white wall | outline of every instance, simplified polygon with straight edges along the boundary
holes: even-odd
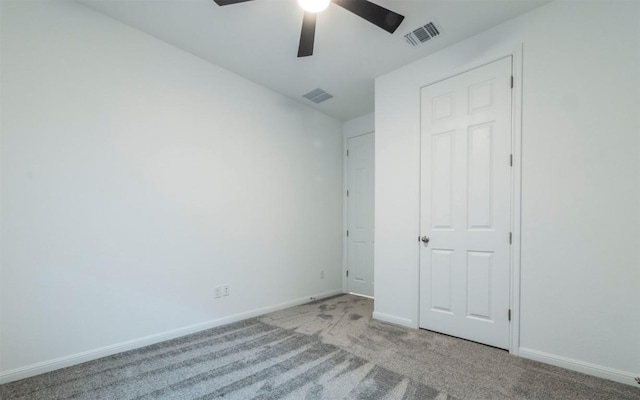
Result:
[[[522,71],[516,71],[516,79],[522,79],[522,178],[520,347],[514,350],[521,355],[633,384],[632,376],[640,375],[640,211],[639,203],[640,65],[640,2],[573,2],[552,3],[386,75],[376,80],[376,278],[375,317],[413,326],[418,326],[418,292],[419,148],[419,87],[494,60],[523,47]]]
[[[346,139],[352,137],[370,133],[374,131],[375,119],[374,113],[370,113],[354,119],[343,122],[343,134]]]
[[[75,3],[2,1],[2,161],[1,339],[0,376],[4,381],[254,314],[326,294],[341,293],[342,241],[342,123]],[[231,284],[231,296],[214,300],[214,285]],[[319,269],[325,268],[325,278],[320,280]]]

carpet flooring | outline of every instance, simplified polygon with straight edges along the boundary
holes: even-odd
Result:
[[[640,399],[640,389],[512,356],[504,351],[432,332],[403,328],[371,319],[373,300],[350,295],[342,295],[243,321],[0,386],[0,399],[306,399],[313,400],[366,399],[408,400],[415,399]]]

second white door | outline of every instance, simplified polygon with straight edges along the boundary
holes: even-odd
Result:
[[[373,264],[374,242],[374,132],[348,139],[347,176],[347,282],[348,292],[369,296],[374,296],[374,268]]]
[[[512,63],[509,57],[426,87],[421,91],[421,197],[420,284],[420,327],[506,349],[509,347],[511,175],[511,89]]]

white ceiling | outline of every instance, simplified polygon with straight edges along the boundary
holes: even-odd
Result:
[[[546,3],[545,0],[373,0],[378,4],[404,15],[405,19],[393,36],[333,3],[318,16],[314,53],[312,57],[296,58],[303,13],[295,0],[259,0],[221,7],[210,0],[78,0],[83,4],[255,82],[306,104],[339,120],[347,120],[372,112],[374,108],[374,79],[379,76]],[[436,18],[442,29],[442,35],[416,48],[407,45],[402,35]],[[334,95],[332,99],[317,105],[300,96],[318,87]]]

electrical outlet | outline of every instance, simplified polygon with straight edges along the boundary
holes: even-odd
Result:
[[[325,275],[325,273],[324,269],[321,269],[320,272],[320,279],[324,279]]]
[[[214,297],[217,298],[221,298],[222,296],[222,286],[218,286],[214,288]]]
[[[223,295],[224,296],[229,296],[230,294],[230,285],[226,284],[228,285],[223,285],[222,289]]]

